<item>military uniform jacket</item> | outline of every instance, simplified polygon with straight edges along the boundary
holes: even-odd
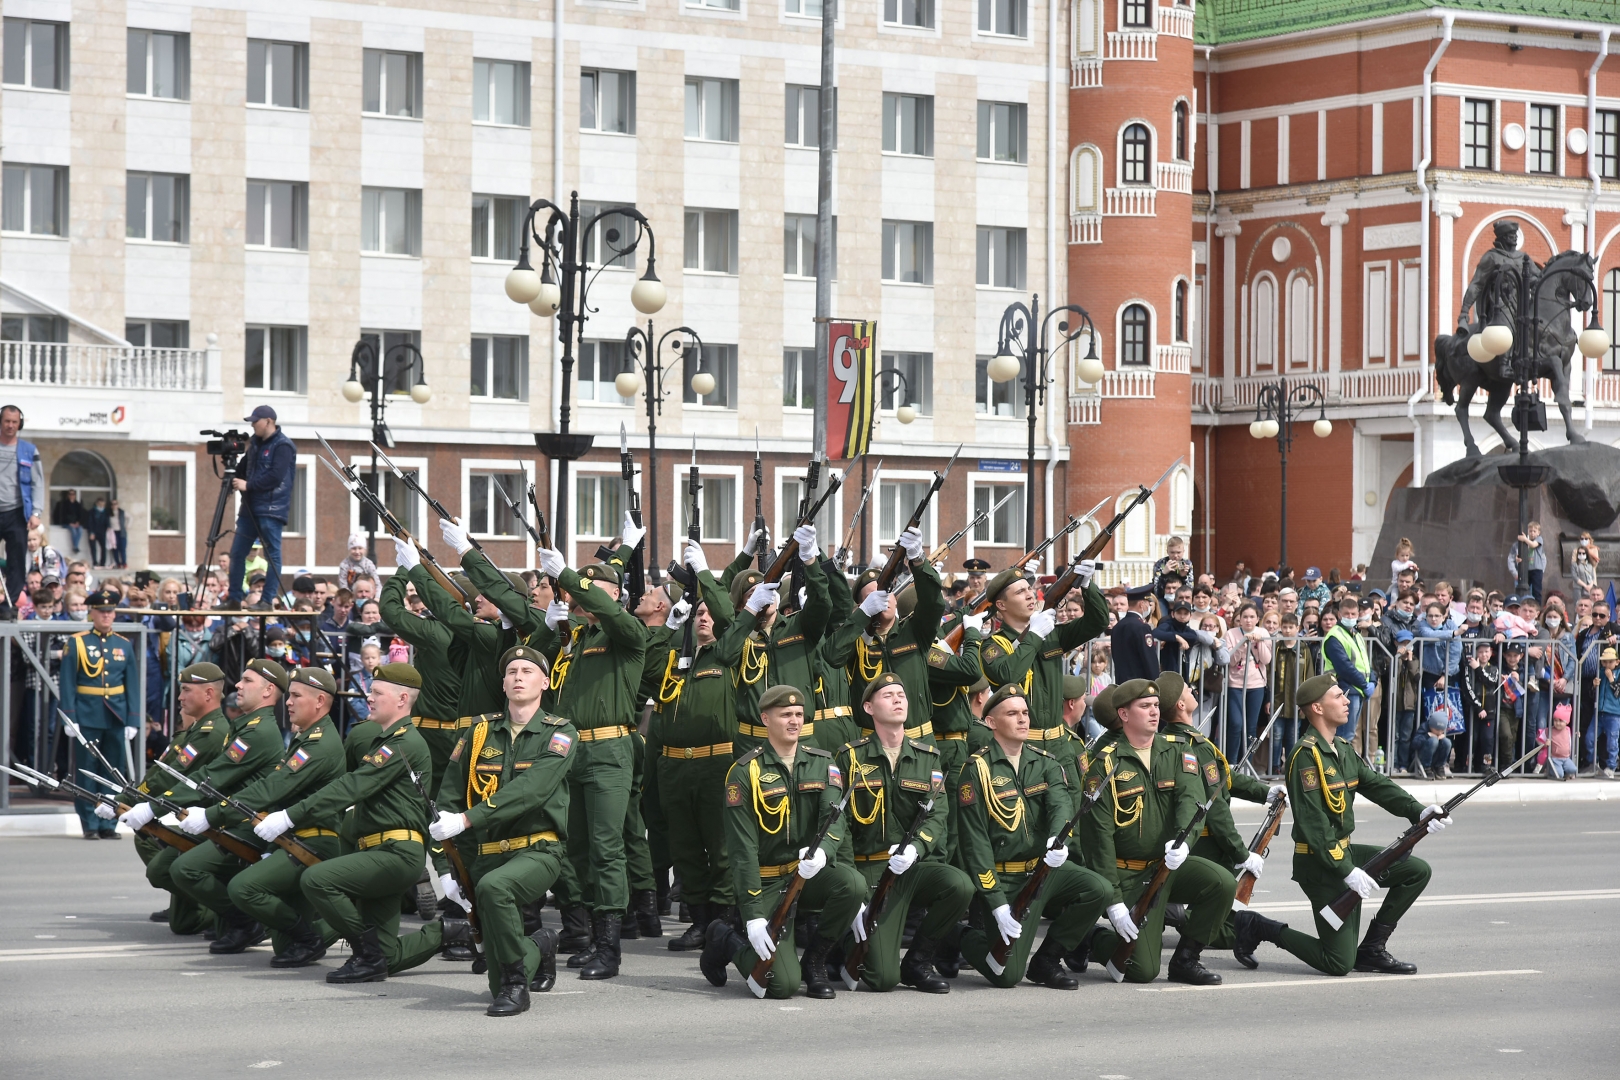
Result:
[[[975,719],[969,701],[969,688],[984,676],[980,660],[982,635],[970,629],[963,632],[960,654],[953,653],[943,640],[954,628],[955,619],[941,627],[939,639],[932,644],[927,657],[929,695],[935,739],[946,733],[966,733]]]
[[[738,906],[744,919],[769,918],[773,912],[765,908],[765,887],[780,885],[782,879],[796,870],[800,848],[809,846],[842,796],[843,775],[831,754],[799,743],[792,768],[785,766],[768,741],[740,757],[729,769],[724,791],[727,841]],[[831,861],[845,834],[844,822],[835,820],[822,845]]]
[[[281,759],[285,743],[272,707],[265,707],[242,715],[229,725],[223,749],[200,773],[201,778],[225,795],[235,795],[250,783],[271,771]],[[175,790],[165,793],[165,798],[181,806],[197,806],[206,801],[196,790],[178,784]]]
[[[1235,774],[1220,750],[1194,727],[1179,723],[1169,725],[1165,730],[1166,735],[1191,748],[1198,758],[1199,774],[1205,784],[1206,794],[1199,800],[1214,799],[1204,819],[1201,835],[1208,836],[1216,843],[1225,862],[1235,866],[1248,856],[1248,847],[1235,825],[1230,808],[1230,799],[1235,796],[1252,802],[1265,803],[1270,787],[1248,774]]]
[[[675,631],[664,627],[649,627],[643,672],[637,696],[639,702],[652,701],[656,710],[674,704],[686,679],[680,672],[678,660],[688,627],[684,625]],[[698,574],[701,602],[707,607],[713,621],[713,631],[718,639],[734,619],[734,611],[727,595],[709,571],[705,570]],[[735,666],[734,659],[726,667]],[[729,730],[724,738],[731,738]],[[688,618],[695,618],[695,611]],[[729,711],[725,720],[730,720]]]
[[[819,725],[810,741],[819,748],[836,751],[846,743],[859,737],[845,666],[853,653],[853,645],[838,653],[839,631],[852,616],[855,606],[848,579],[832,560],[824,555],[819,562],[827,584],[830,610],[827,626],[811,658],[814,682],[815,716],[806,718]]]
[[[595,626],[583,620],[566,624],[566,635],[544,626],[530,638],[530,645],[555,656],[551,673],[554,702],[551,710],[567,718],[581,730],[615,726],[638,727],[641,702],[638,696],[649,634],[646,627],[590,579],[581,577],[573,568],[565,568],[558,578],[558,585],[572,596],[579,606],[597,618]]]
[[[330,717],[324,717],[303,732],[295,732],[276,766],[239,790],[236,795],[243,804],[262,813],[283,809],[335,780],[346,772],[345,755],[341,737]],[[245,823],[245,817],[225,804],[216,804],[207,810],[208,823],[217,828],[233,828]],[[335,812],[323,820],[300,820],[298,828],[323,828],[336,830],[341,812]],[[257,844],[249,829],[240,829],[238,834]]]
[[[981,648],[981,659],[984,673],[993,688],[1015,682],[1023,686],[1028,700],[1031,717],[1030,739],[1037,742],[1064,737],[1062,686],[1065,654],[1107,630],[1108,603],[1093,583],[1082,590],[1085,612],[1080,618],[1056,625],[1052,633],[1043,639],[1025,632],[1017,633],[1004,626]]]
[[[898,844],[915,820],[921,806],[932,799],[933,805],[913,842],[921,859],[943,861],[946,855],[948,805],[945,794],[946,784],[938,751],[927,742],[903,737],[896,766],[892,768],[880,742],[875,737],[863,738],[840,751],[836,759],[852,794],[847,810],[851,849],[857,868],[869,863],[886,864],[890,847]]]
[[[423,677],[423,686],[415,708],[418,715],[437,720],[455,720],[462,714],[457,711],[461,692],[462,670],[450,657],[455,637],[448,627],[435,617],[414,615],[405,602],[405,589],[409,574],[394,573],[383,587],[379,605],[384,622],[401,638],[414,647],[413,664]]]
[[[442,719],[456,719],[478,715],[504,707],[504,699],[500,677],[496,670],[500,656],[519,641],[517,631],[504,629],[498,624],[475,618],[430,577],[425,567],[420,564],[406,572],[436,620],[450,631],[453,639],[446,651],[448,666],[460,673],[460,685],[453,716]]]
[[[956,782],[959,858],[976,889],[991,909],[1012,902],[1003,889],[1002,874],[1032,872],[1046,851],[1048,838],[1055,836],[1073,814],[1073,804],[1057,760],[1038,746],[1025,742],[1016,770],[999,743],[995,741],[969,758]]]
[[[222,753],[229,739],[230,724],[222,710],[216,709],[195,721],[189,726],[175,733],[168,747],[157,760],[188,776],[195,772],[200,772]],[[149,770],[137,789],[143,793],[152,793],[154,789],[150,785],[159,779],[168,780],[168,774],[156,768]]]
[[[1348,741],[1340,738],[1325,740],[1313,729],[1301,737],[1289,761],[1288,784],[1293,838],[1296,842],[1293,879],[1332,882],[1344,878],[1355,865],[1349,851],[1355,825],[1354,804],[1358,790],[1388,812],[1417,823],[1425,808],[1396,782],[1365,764]]]
[[[143,704],[138,700],[137,665],[143,659],[130,641],[121,635],[110,633],[104,637],[91,630],[75,634],[65,643],[59,677],[60,706],[82,728],[98,731],[139,725]]]
[[[356,743],[356,763],[352,770],[286,809],[296,829],[310,823],[336,820],[343,810],[351,805],[355,808],[354,827],[358,836],[393,830],[408,830],[423,834],[424,844],[429,817],[427,804],[411,776],[412,770],[425,786],[431,775],[431,755],[427,744],[416,728],[405,719],[384,730],[379,725],[369,730],[357,726],[348,740]]]
[[[1101,788],[1100,796],[1078,826],[1085,863],[1113,886],[1113,902],[1126,903],[1123,885],[1165,855],[1165,845],[1192,820],[1199,804],[1207,798],[1196,752],[1172,736],[1156,735],[1152,744],[1149,769],[1124,737],[1098,740],[1083,789],[1087,795]],[[1116,768],[1111,780],[1103,780],[1110,768]]]
[[[551,831],[558,841],[566,840],[570,795],[566,782],[578,736],[576,728],[565,719],[539,709],[515,738],[507,712],[479,716],[452,751],[436,804],[443,811],[465,813],[470,824],[483,842],[492,843]]]
[[[739,660],[740,639],[731,638],[729,642],[719,641],[697,646],[687,676],[681,677],[669,666],[654,705],[654,713],[650,723],[650,737],[657,745],[681,748],[712,746],[732,742],[736,736],[735,687],[731,676]],[[678,650],[668,653],[672,662],[678,660]]]
[[[733,677],[736,684],[736,716],[739,724],[757,728],[760,724],[759,696],[772,685],[792,685],[808,700],[815,701],[815,672],[812,658],[822,639],[830,612],[826,577],[817,563],[803,568],[807,596],[804,608],[788,616],[778,613],[768,633],[758,629],[759,615],[742,609],[723,637],[738,636],[739,663]],[[802,733],[805,739],[812,738],[813,730]],[[734,645],[726,641],[728,653]],[[807,726],[814,718],[806,716]]]
[[[865,633],[869,620],[859,609],[851,614],[836,636],[852,643],[846,669],[851,701],[859,704],[867,684],[885,672],[892,672],[904,682],[909,705],[908,736],[933,738],[928,656],[938,633],[945,606],[938,574],[926,558],[910,563],[916,592],[916,606],[910,615],[897,621],[887,634],[877,639]],[[869,716],[856,704],[855,724],[864,732],[872,731]]]

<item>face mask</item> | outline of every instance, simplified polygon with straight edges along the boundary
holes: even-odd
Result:
[[[1557,616],[1548,616],[1545,621],[1548,627],[1554,629],[1558,628],[1562,624],[1562,619]]]
[[[1467,622],[1471,624],[1476,624],[1480,622],[1482,617],[1479,613],[1470,612],[1466,616]]]
[[[285,645],[271,645],[267,651],[269,655],[274,658],[281,658],[287,655],[288,650]]]

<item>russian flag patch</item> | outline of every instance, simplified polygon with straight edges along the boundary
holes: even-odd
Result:
[[[828,765],[828,782],[831,786],[842,789],[843,783],[843,776],[840,767],[835,764]]]
[[[300,749],[294,753],[288,761],[288,768],[292,771],[298,771],[310,759],[310,755],[307,749]]]
[[[944,779],[942,771],[931,771],[931,783],[932,789],[936,792],[944,792]]]
[[[559,732],[552,735],[548,748],[549,751],[560,756],[565,756],[569,753],[573,739],[566,734]]]
[[[244,740],[239,737],[232,742],[227,748],[226,753],[228,758],[234,762],[241,762],[249,750],[249,746]]]
[[[192,763],[197,755],[196,749],[192,746],[188,744],[180,748],[177,755],[182,765],[188,765]]]

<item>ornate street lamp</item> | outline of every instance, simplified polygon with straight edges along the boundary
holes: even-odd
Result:
[[[385,413],[390,397],[386,388],[401,374],[416,376],[409,390],[410,398],[418,404],[425,404],[431,399],[431,390],[425,381],[425,366],[422,354],[417,346],[409,342],[395,344],[379,357],[378,346],[363,338],[352,349],[350,377],[341,387],[342,396],[351,403],[358,403],[369,395],[373,450],[370,465],[371,487],[381,497],[376,444],[392,449],[395,443],[385,421]],[[371,514],[367,519],[368,557],[376,561],[376,518]]]
[[[1325,417],[1325,398],[1321,390],[1312,383],[1302,382],[1290,386],[1285,380],[1262,385],[1257,396],[1255,419],[1249,427],[1250,434],[1257,439],[1276,438],[1278,445],[1281,468],[1281,479],[1279,568],[1288,564],[1287,547],[1288,526],[1287,507],[1287,463],[1293,437],[1292,427],[1301,412],[1316,408],[1318,416],[1313,425],[1313,432],[1319,438],[1328,438],[1333,432],[1332,422]]]

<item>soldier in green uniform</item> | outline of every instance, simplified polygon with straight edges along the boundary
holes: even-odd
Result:
[[[989,746],[971,756],[959,777],[955,793],[959,806],[959,859],[975,887],[973,920],[961,939],[961,956],[997,987],[1013,987],[1024,977],[1049,988],[1073,990],[1079,982],[1062,968],[1063,957],[1077,945],[1108,903],[1108,882],[1071,859],[1067,844],[1053,848],[1054,840],[1075,812],[1058,760],[1025,738],[1031,728],[1028,698],[1017,683],[1001,687],[990,698],[984,711],[993,737]],[[1010,904],[1043,859],[1052,871],[1022,920],[1014,916]],[[1037,951],[1030,950],[1045,910],[1060,910]],[[1011,946],[1004,965],[999,966],[992,955],[993,935]]]
[[[220,916],[228,930],[209,946],[213,954],[240,953],[270,933],[275,950],[272,967],[294,967],[316,962],[326,951],[325,933],[298,887],[305,866],[286,852],[274,851],[254,865],[244,866],[240,859],[212,843],[200,845],[176,859],[171,875],[182,890]],[[320,667],[298,668],[289,678],[286,709],[292,736],[276,767],[237,791],[238,801],[262,814],[283,808],[345,773],[343,741],[329,715],[337,687],[330,673]],[[255,846],[261,846],[244,816],[225,804],[194,807],[180,823],[180,830],[196,836],[210,828],[223,829]],[[305,822],[295,836],[324,860],[340,855],[336,812],[326,822]]]
[[[1356,795],[1363,794],[1385,810],[1415,824],[1426,822],[1431,834],[1451,824],[1440,805],[1423,806],[1395,782],[1364,763],[1347,740],[1335,736],[1339,726],[1347,721],[1350,704],[1331,673],[1310,678],[1298,686],[1296,700],[1311,729],[1300,738],[1289,761],[1287,777],[1295,852],[1292,875],[1310,901],[1317,932],[1315,938],[1251,911],[1238,913],[1234,951],[1241,962],[1261,941],[1272,942],[1324,974],[1339,976],[1352,971],[1414,975],[1417,966],[1394,959],[1385,947],[1399,920],[1421,894],[1431,878],[1430,865],[1412,855],[1401,859],[1375,879],[1361,868],[1381,847],[1353,843]],[[1389,890],[1358,948],[1360,905],[1336,928],[1320,912],[1349,888],[1368,900],[1380,886]]]
[[[578,739],[574,725],[541,709],[540,698],[549,685],[545,656],[529,646],[515,646],[502,657],[505,710],[481,717],[458,743],[438,799],[439,814],[430,831],[436,840],[454,839],[470,829],[475,843],[464,845],[477,854],[469,867],[487,957],[492,1000],[487,1016],[515,1015],[529,1009],[529,991],[548,992],[556,981],[557,933],[543,928],[526,936],[522,907],[541,901],[562,870],[569,813],[568,775]]]
[[[827,585],[829,604],[828,622],[812,658],[814,674],[815,708],[810,720],[814,727],[810,744],[832,752],[860,737],[860,730],[855,720],[847,673],[844,669],[853,655],[853,639],[839,646],[839,630],[855,615],[856,607],[849,580],[835,561],[822,553],[821,570]]]
[[[842,749],[836,758],[850,791],[847,850],[869,887],[875,887],[886,868],[897,876],[872,931],[862,981],[873,990],[888,991],[901,982],[927,993],[949,993],[950,983],[933,969],[936,946],[954,932],[973,895],[973,885],[965,873],[948,862],[946,781],[940,751],[922,740],[906,738],[910,707],[902,678],[887,671],[867,683],[861,707],[875,733]],[[900,951],[908,911],[914,907],[927,911],[903,960]],[[903,849],[898,847],[927,805],[921,826]],[[863,910],[851,924],[856,939],[864,939]]]
[[[139,696],[137,674],[141,656],[129,639],[110,630],[116,618],[117,596],[99,590],[88,598],[92,629],[75,634],[65,643],[59,681],[61,708],[88,741],[94,743],[108,760],[132,775],[131,744],[141,736],[143,708]],[[96,804],[77,797],[74,804],[86,839],[117,839],[116,823],[94,813]],[[97,784],[78,772],[79,768],[102,772],[99,761],[75,738],[73,779],[95,791]]]
[[[910,612],[902,612],[901,592],[887,593],[877,589],[878,569],[868,570],[857,579],[853,590],[858,606],[838,632],[840,642],[853,642],[853,652],[845,668],[852,698],[860,700],[868,683],[884,672],[894,672],[904,681],[911,708],[907,737],[934,742],[930,685],[930,652],[940,630],[940,620],[946,607],[938,573],[924,557],[920,531],[908,528],[895,542],[904,552],[914,580]],[[863,715],[855,716],[864,736],[872,734]],[[875,632],[869,632],[875,619]]]
[[[354,769],[288,807],[265,816],[253,829],[262,840],[271,841],[283,832],[332,819],[346,807],[355,806],[356,850],[305,870],[299,886],[317,914],[349,944],[352,956],[343,966],[326,974],[328,983],[382,982],[390,974],[421,962],[439,949],[442,935],[425,931],[412,935],[408,949],[399,937],[400,895],[417,880],[426,860],[427,803],[421,786],[431,771],[431,752],[410,720],[421,688],[421,677],[411,665],[394,663],[377,667],[368,700],[369,718],[377,724]]]
[[[724,789],[727,842],[734,888],[746,935],[719,918],[710,923],[699,967],[712,985],[725,986],[729,964],[748,977],[759,957],[775,956],[765,989],[768,997],[785,1000],[794,994],[802,978],[791,930],[779,942],[772,939],[768,926],[794,874],[806,880],[798,902],[805,912],[819,912],[819,928],[805,944],[802,971],[808,997],[828,1000],[837,996],[827,973],[827,953],[859,911],[866,896],[865,881],[854,867],[835,859],[844,835],[843,821],[835,820],[814,852],[808,849],[842,799],[843,777],[831,754],[800,742],[808,697],[794,685],[769,687],[760,697],[760,719],[769,732],[765,742],[739,757],[728,771]]]
[[[1195,985],[1218,985],[1220,976],[1205,969],[1199,958],[1204,945],[1221,930],[1235,894],[1236,880],[1224,867],[1191,855],[1191,844],[1175,845],[1175,837],[1193,818],[1201,801],[1208,799],[1195,752],[1183,742],[1159,734],[1159,692],[1156,683],[1137,678],[1111,688],[1110,709],[1098,717],[1118,735],[1098,739],[1087,776],[1085,791],[1104,790],[1081,824],[1081,846],[1087,863],[1110,883],[1110,895],[1106,913],[1112,928],[1101,928],[1094,936],[1090,958],[1103,962],[1111,957],[1121,938],[1137,942],[1123,978],[1132,982],[1152,982],[1159,975],[1165,903],[1185,904],[1189,914],[1169,966],[1170,979]],[[1172,873],[1142,925],[1135,924],[1130,912],[1162,862]]]
[[[471,547],[462,558],[468,590],[473,593],[474,613],[470,613],[431,577],[424,565],[416,564],[404,572],[433,616],[452,635],[446,654],[450,666],[459,672],[460,682],[453,735],[463,734],[473,717],[501,708],[500,678],[497,669],[499,657],[511,646],[518,643],[524,633],[496,603],[493,594],[496,581],[505,591],[513,588],[511,582]],[[525,599],[521,604],[512,607],[522,621],[534,617]],[[517,595],[524,596],[522,588],[516,588]]]

